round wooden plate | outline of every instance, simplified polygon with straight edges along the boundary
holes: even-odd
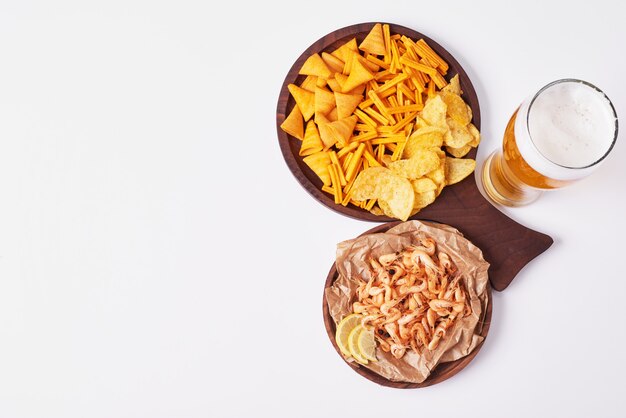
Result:
[[[286,163],[293,174],[306,191],[322,204],[334,211],[353,218],[370,221],[383,222],[397,220],[384,216],[377,216],[364,209],[358,208],[352,205],[344,206],[336,204],[331,196],[321,190],[322,183],[318,176],[305,164],[299,154],[301,141],[285,133],[280,126],[296,104],[288,89],[288,85],[294,83],[299,85],[305,76],[297,74],[305,60],[314,53],[331,52],[352,38],[356,38],[359,44],[369,32],[375,23],[363,23],[346,27],[335,31],[321,38],[303,52],[290,69],[283,83],[279,96],[276,120],[279,144]],[[467,74],[455,58],[434,40],[420,33],[406,27],[390,23],[390,33],[405,35],[416,41],[423,38],[450,66],[446,77],[447,81],[458,73],[463,93],[462,97],[471,107],[473,116],[472,123],[480,130],[481,117],[478,99],[474,88]],[[435,202],[412,218],[421,217],[422,213],[427,211],[433,213],[450,204],[448,194],[444,192],[450,188],[461,187],[465,183],[474,181],[470,178],[446,188]],[[476,158],[476,147],[467,156],[467,158]]]
[[[338,277],[335,263],[334,262],[325,281],[323,301],[322,307],[325,327],[328,336],[336,351],[349,366],[359,374],[368,379],[378,384],[389,387],[406,389],[427,387],[441,382],[450,378],[458,373],[467,366],[478,353],[484,343],[485,339],[468,355],[455,361],[438,364],[424,382],[420,383],[394,382],[355,362],[350,362],[346,361],[335,341],[336,326],[333,319],[330,315],[325,295],[325,290],[331,286]],[[488,302],[485,313],[481,330],[479,334],[486,339],[487,334],[489,330],[492,313],[492,301],[491,286],[488,286]],[[367,231],[361,235],[370,234],[387,231],[401,222],[397,221],[380,225]]]
[[[458,183],[444,188],[435,201],[410,219],[429,220],[454,226],[483,251],[484,256],[491,266],[489,271],[492,288],[500,291],[506,288],[521,269],[530,261],[550,247],[553,242],[551,237],[525,227],[512,220],[498,210],[481,195],[473,175]],[[354,37],[361,42],[375,23],[364,23],[343,28],[324,36],[304,51],[291,68],[284,81],[278,101],[276,120],[279,144],[286,163],[303,188],[317,200],[329,208],[344,215],[361,220],[383,222],[396,220],[383,216],[376,216],[365,210],[350,206],[346,207],[335,204],[333,199],[321,190],[321,181],[299,157],[300,141],[286,134],[280,126],[295,104],[286,86],[291,83],[300,83],[304,76],[299,76],[298,72],[305,60],[314,52],[331,51]],[[390,23],[391,32],[405,35],[417,40],[422,38],[449,64],[448,79],[458,73],[464,100],[471,106],[473,114],[473,122],[480,130],[481,118],[479,104],[475,91],[466,73],[456,59],[434,40],[414,30]],[[468,158],[475,158],[476,148],[468,154]]]

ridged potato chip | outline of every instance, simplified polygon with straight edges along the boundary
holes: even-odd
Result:
[[[369,199],[378,199],[379,204],[381,200],[387,203],[392,217],[406,221],[410,215],[414,202],[414,192],[411,183],[405,178],[395,174],[390,169],[383,167],[371,167],[361,172],[356,179],[350,192],[352,197],[358,201]]]
[[[454,120],[460,124],[464,126],[470,123],[471,117],[468,113],[466,104],[460,96],[456,94],[449,92],[442,91],[440,95],[442,99],[446,105],[447,109],[447,115]]]
[[[444,129],[432,126],[427,126],[420,128],[411,134],[404,148],[403,154],[403,158],[410,158],[420,151],[420,149],[434,147],[441,148],[443,145],[443,136],[445,132]]]
[[[429,172],[436,169],[440,164],[440,159],[438,155],[433,149],[422,148],[417,150],[415,154],[411,158],[394,161],[389,164],[389,167],[393,172],[410,180],[419,178],[425,175]]]
[[[446,183],[449,185],[457,183],[464,179],[468,176],[474,171],[476,163],[474,159],[463,159],[446,157]]]
[[[428,99],[421,114],[421,116],[430,126],[434,126],[442,128],[447,130],[448,126],[446,122],[446,114],[447,108],[445,103],[439,95],[435,95],[434,97]]]

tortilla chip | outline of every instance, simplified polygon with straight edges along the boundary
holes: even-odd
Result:
[[[340,59],[333,55],[323,51],[321,55],[322,59],[330,70],[335,73],[337,72],[341,73],[343,70],[344,66],[344,62]]]
[[[334,94],[326,89],[317,87],[315,90],[315,113],[316,115],[320,113],[325,115],[329,113],[335,106],[335,98]]]
[[[303,160],[309,167],[322,181],[325,186],[331,186],[331,179],[330,174],[328,171],[328,166],[332,163],[329,155],[327,151],[323,151],[313,154],[309,155],[303,158]]]
[[[369,81],[374,79],[374,76],[370,70],[366,67],[357,59],[352,61],[352,65],[349,76],[345,82],[342,87],[343,92],[348,92],[354,89],[360,85],[367,83]]]
[[[289,84],[288,88],[291,94],[294,98],[303,116],[305,121],[307,121],[314,115],[315,111],[315,94],[312,92],[304,89],[294,84]]]
[[[322,151],[324,147],[324,145],[321,139],[317,126],[314,121],[311,120],[307,122],[306,129],[299,153],[300,156],[305,156],[313,154]]]
[[[382,25],[377,22],[359,46],[359,49],[374,55],[386,55],[385,43],[383,35]]]
[[[303,117],[301,112],[298,106],[296,105],[284,121],[280,126],[282,130],[302,141],[304,137],[304,128]]]
[[[363,96],[361,95],[346,94],[335,91],[334,95],[337,108],[337,114],[339,118],[343,118],[351,116],[354,111],[362,100],[363,100]]]
[[[318,53],[315,53],[307,58],[300,70],[298,74],[311,75],[316,76],[321,78],[326,79],[330,77],[332,73],[324,61]]]
[[[335,50],[330,54],[341,60],[345,63],[352,54],[351,52],[357,52],[358,50],[356,38],[353,38]]]

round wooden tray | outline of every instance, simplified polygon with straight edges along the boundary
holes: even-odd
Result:
[[[484,343],[485,339],[468,355],[455,361],[438,364],[424,382],[420,383],[395,382],[387,379],[364,366],[356,362],[350,362],[346,361],[335,341],[336,326],[329,312],[328,305],[326,301],[325,292],[327,288],[331,287],[334,282],[338,277],[335,263],[333,263],[326,280],[324,288],[324,293],[322,306],[325,328],[328,336],[336,351],[349,366],[359,374],[372,381],[381,385],[390,387],[407,389],[427,387],[441,382],[450,378],[458,373],[467,366],[478,353]],[[486,339],[490,326],[492,314],[492,299],[491,286],[487,285],[488,297],[488,301],[481,330],[479,335]],[[400,221],[396,221],[377,226],[361,234],[361,236],[375,233],[384,232],[392,228],[401,223]]]
[[[356,38],[359,43],[364,39],[375,23],[363,23],[346,27],[335,31],[321,38],[303,52],[290,69],[283,83],[279,97],[276,116],[278,139],[283,156],[289,168],[302,187],[315,199],[332,210],[352,218],[370,221],[383,222],[397,220],[384,216],[377,216],[364,209],[358,208],[352,205],[344,206],[336,204],[331,196],[321,190],[322,183],[318,176],[305,164],[299,154],[301,141],[285,133],[280,126],[296,104],[288,89],[290,83],[300,84],[305,77],[297,74],[305,61],[311,54],[332,51],[351,39]],[[446,79],[450,79],[458,73],[465,102],[471,107],[473,116],[472,123],[480,130],[481,120],[479,103],[475,90],[467,74],[455,58],[434,40],[414,30],[395,24],[389,24],[391,33],[405,35],[415,40],[424,39],[432,49],[436,51],[448,64],[449,68]],[[473,179],[469,178],[452,186],[446,187],[437,200],[411,219],[416,219],[424,214],[434,213],[451,203],[450,194],[445,192],[450,188],[467,187],[467,183],[473,183]],[[467,158],[476,158],[476,147],[467,156]]]

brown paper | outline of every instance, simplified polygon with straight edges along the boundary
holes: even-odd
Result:
[[[336,264],[339,277],[325,292],[329,312],[336,324],[343,318],[352,312],[352,304],[356,299],[356,289],[361,279],[366,281],[370,278],[368,259],[401,250],[410,245],[419,244],[419,237],[432,237],[436,242],[439,250],[446,252],[456,265],[467,289],[473,313],[457,321],[434,351],[425,350],[421,356],[409,349],[402,359],[397,359],[377,347],[376,353],[377,361],[363,366],[392,381],[415,383],[422,383],[438,363],[453,361],[468,355],[484,339],[480,334],[488,301],[488,264],[484,259],[481,250],[464,237],[458,230],[446,225],[416,221],[409,221],[400,224],[384,233],[371,234],[338,243],[336,255]]]

